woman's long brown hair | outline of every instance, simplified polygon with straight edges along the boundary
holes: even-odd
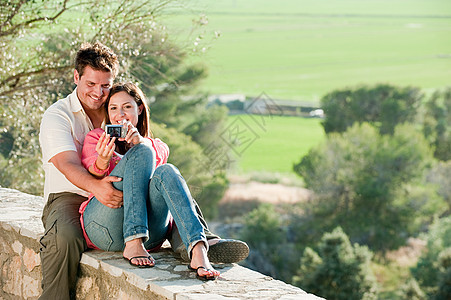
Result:
[[[138,122],[136,126],[141,136],[146,137],[152,137],[153,139],[153,134],[150,128],[149,112],[149,108],[146,102],[145,96],[141,89],[138,86],[131,82],[127,82],[125,83],[117,83],[113,85],[108,96],[104,106],[105,108],[107,117],[106,124],[111,124],[108,113],[108,107],[111,97],[116,94],[123,91],[133,97],[135,101],[138,106],[143,105],[142,113],[138,117]],[[116,141],[117,151],[122,154],[125,154],[130,148],[124,140],[124,142]]]

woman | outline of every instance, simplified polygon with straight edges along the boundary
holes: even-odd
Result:
[[[91,131],[85,138],[81,161],[91,174],[99,177],[107,175],[122,177],[122,181],[113,183],[115,187],[123,192],[123,207],[116,209],[105,206],[93,196],[80,207],[82,224],[89,247],[110,251],[123,251],[123,256],[130,264],[140,267],[153,267],[155,262],[145,249],[158,249],[165,240],[171,229],[172,221],[176,224],[191,261],[189,268],[195,272],[197,277],[204,280],[213,280],[219,276],[219,272],[213,269],[207,257],[208,245],[202,225],[197,216],[187,184],[176,167],[166,163],[170,149],[161,140],[152,138],[152,134],[149,128],[148,110],[143,92],[134,83],[121,83],[113,85],[105,105],[107,112],[107,124],[122,124],[128,129],[125,138],[112,138],[100,128]]]

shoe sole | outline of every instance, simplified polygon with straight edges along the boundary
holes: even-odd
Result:
[[[209,247],[208,253],[207,253],[209,261],[212,263],[236,263],[241,261],[248,257],[249,253],[249,248],[247,244],[241,241],[233,240],[221,240],[221,241]],[[182,260],[189,262],[190,260],[186,251],[179,252]]]
[[[208,258],[211,263],[236,263],[243,260],[248,257],[249,253],[249,248],[246,243],[239,241],[221,241],[209,247]]]

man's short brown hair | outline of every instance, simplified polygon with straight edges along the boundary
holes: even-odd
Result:
[[[76,55],[75,63],[75,67],[80,77],[82,76],[86,66],[89,66],[95,70],[107,72],[111,72],[115,78],[117,76],[119,64],[117,55],[108,47],[99,42],[92,44],[86,42],[82,44]]]

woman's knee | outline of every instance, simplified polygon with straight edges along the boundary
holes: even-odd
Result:
[[[155,149],[146,143],[141,143],[132,147],[126,154],[127,156],[136,155],[140,156],[141,157],[147,157],[155,159],[156,155]]]
[[[110,175],[114,176],[123,177],[127,170],[133,169],[134,170],[138,169],[149,170],[151,171],[154,170],[156,162],[156,154],[154,149],[148,145],[144,143],[140,143],[132,147],[125,155],[118,164],[113,170]],[[122,182],[114,183],[113,184],[117,189],[122,190]]]
[[[166,163],[156,168],[154,177],[155,176],[164,177],[170,176],[171,177],[175,176],[179,176],[180,174],[179,170],[173,165],[169,163]]]

